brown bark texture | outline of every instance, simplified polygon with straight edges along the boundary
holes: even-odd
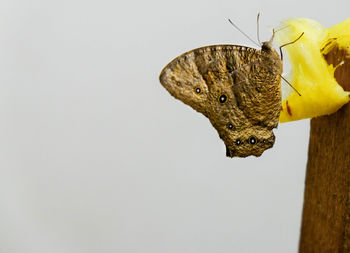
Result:
[[[316,252],[350,252],[350,105],[347,104],[334,114],[311,119],[311,125],[307,169],[306,176],[303,213],[299,249],[299,253]],[[327,62],[335,66],[339,65],[335,72],[335,77],[337,81],[345,90],[350,91],[350,56],[344,51],[335,46],[333,50],[324,56]]]

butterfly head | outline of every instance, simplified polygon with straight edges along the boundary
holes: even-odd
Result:
[[[273,46],[273,41],[275,34],[276,31],[274,29],[273,32],[271,39],[268,41],[263,42],[261,46],[261,50],[267,52],[276,52]]]
[[[267,42],[263,42],[262,45],[262,51],[272,51],[274,50],[272,41],[265,41]]]
[[[275,137],[272,131],[266,128],[258,126],[259,127],[248,128],[241,131],[235,131],[228,135],[221,137],[225,143],[226,147],[226,157],[246,157],[252,155],[256,156],[260,156],[265,150],[270,148],[274,145]]]

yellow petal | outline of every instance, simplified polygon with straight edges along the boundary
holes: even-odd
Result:
[[[282,102],[282,107],[280,117],[280,122],[285,122],[314,117],[330,114],[335,112],[350,100],[350,93],[343,90],[334,77],[334,72],[338,66],[328,65],[324,57],[332,48],[337,47],[346,50],[350,59],[350,18],[345,21],[330,28],[324,28],[318,23],[309,19],[291,19],[284,22],[285,28],[276,33],[276,40],[279,45],[283,45],[296,39],[304,31],[304,35],[296,42],[283,48],[285,54],[287,51],[288,58],[291,64],[292,71],[289,80],[293,87],[301,93],[301,97],[293,90]]]

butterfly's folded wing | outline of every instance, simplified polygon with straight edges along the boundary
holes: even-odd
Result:
[[[188,52],[176,58],[165,67],[160,75],[160,82],[173,96],[200,112],[209,118],[228,148],[228,156],[236,156],[259,155],[267,148],[272,146],[274,139],[271,129],[277,125],[278,121],[280,97],[280,89],[275,70],[271,69],[271,65],[261,66],[264,61],[269,60],[269,55],[265,56],[263,52],[252,48],[232,45],[215,45],[196,49]],[[255,139],[266,141],[252,147],[244,147],[244,144],[250,140],[253,135]],[[240,143],[238,149],[236,143]]]

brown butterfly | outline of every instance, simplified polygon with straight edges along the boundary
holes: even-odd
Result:
[[[204,115],[208,118],[226,145],[226,156],[231,157],[246,157],[251,155],[259,156],[267,149],[271,148],[275,141],[273,130],[278,124],[281,105],[281,77],[283,66],[281,58],[272,45],[273,35],[270,41],[262,43],[261,50],[243,46],[233,45],[216,45],[203,47],[192,50],[179,56],[170,62],[162,71],[159,78],[162,85],[167,89],[170,94]]]

